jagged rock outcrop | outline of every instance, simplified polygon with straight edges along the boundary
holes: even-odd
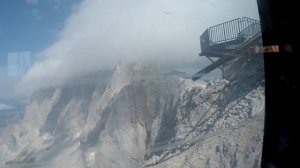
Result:
[[[184,79],[175,75],[168,76],[162,74],[155,65],[141,65],[129,63],[121,63],[115,70],[111,78],[109,72],[95,77],[94,82],[79,83],[75,81],[56,88],[50,88],[38,91],[33,94],[31,102],[27,107],[24,118],[21,122],[9,126],[0,132],[0,167],[102,167],[118,168],[149,167],[208,167],[259,167],[262,148],[264,117],[264,87],[260,80],[251,83],[229,82],[225,80],[208,81]]]

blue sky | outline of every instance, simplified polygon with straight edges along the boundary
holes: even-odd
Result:
[[[1,0],[0,3],[0,56],[5,57],[7,52],[28,51],[37,52],[42,50],[54,42],[57,37],[58,33],[64,26],[65,21],[68,17],[74,8],[74,6],[80,2],[80,0]]]

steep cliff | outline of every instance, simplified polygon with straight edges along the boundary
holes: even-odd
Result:
[[[62,86],[41,90],[34,93],[31,102],[27,107],[24,119],[18,123],[7,127],[0,132],[0,167],[102,167],[120,167],[124,168],[145,167],[259,167],[262,148],[264,117],[264,87],[262,81],[242,82],[229,82],[225,80],[208,81],[184,79],[175,75],[163,75],[156,66],[123,63],[117,66],[112,76],[108,73],[104,73],[82,80],[91,82],[79,82],[75,80]]]

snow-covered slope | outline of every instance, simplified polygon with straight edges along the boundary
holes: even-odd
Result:
[[[259,167],[262,148],[264,109],[264,86],[259,82],[239,83],[241,82],[231,83],[225,80],[208,81],[184,79],[173,75],[167,76],[163,75],[155,65],[141,65],[129,63],[120,63],[110,79],[107,75],[98,76],[96,82],[88,83],[70,83],[60,87],[41,90],[33,94],[31,102],[27,107],[25,117],[21,122],[9,126],[0,132],[0,167],[84,167],[115,168],[165,167]]]

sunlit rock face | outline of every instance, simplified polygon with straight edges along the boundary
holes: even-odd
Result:
[[[116,67],[114,72],[103,72],[69,82],[62,86],[40,90],[33,94],[31,102],[28,106],[23,120],[0,131],[0,167],[82,167],[101,168],[180,167],[259,167],[262,148],[264,117],[264,85],[259,81],[249,83],[229,82],[225,80],[206,81],[200,80],[194,81],[174,75],[165,75],[160,72],[158,67],[153,65],[142,65],[130,63],[121,63]]]

